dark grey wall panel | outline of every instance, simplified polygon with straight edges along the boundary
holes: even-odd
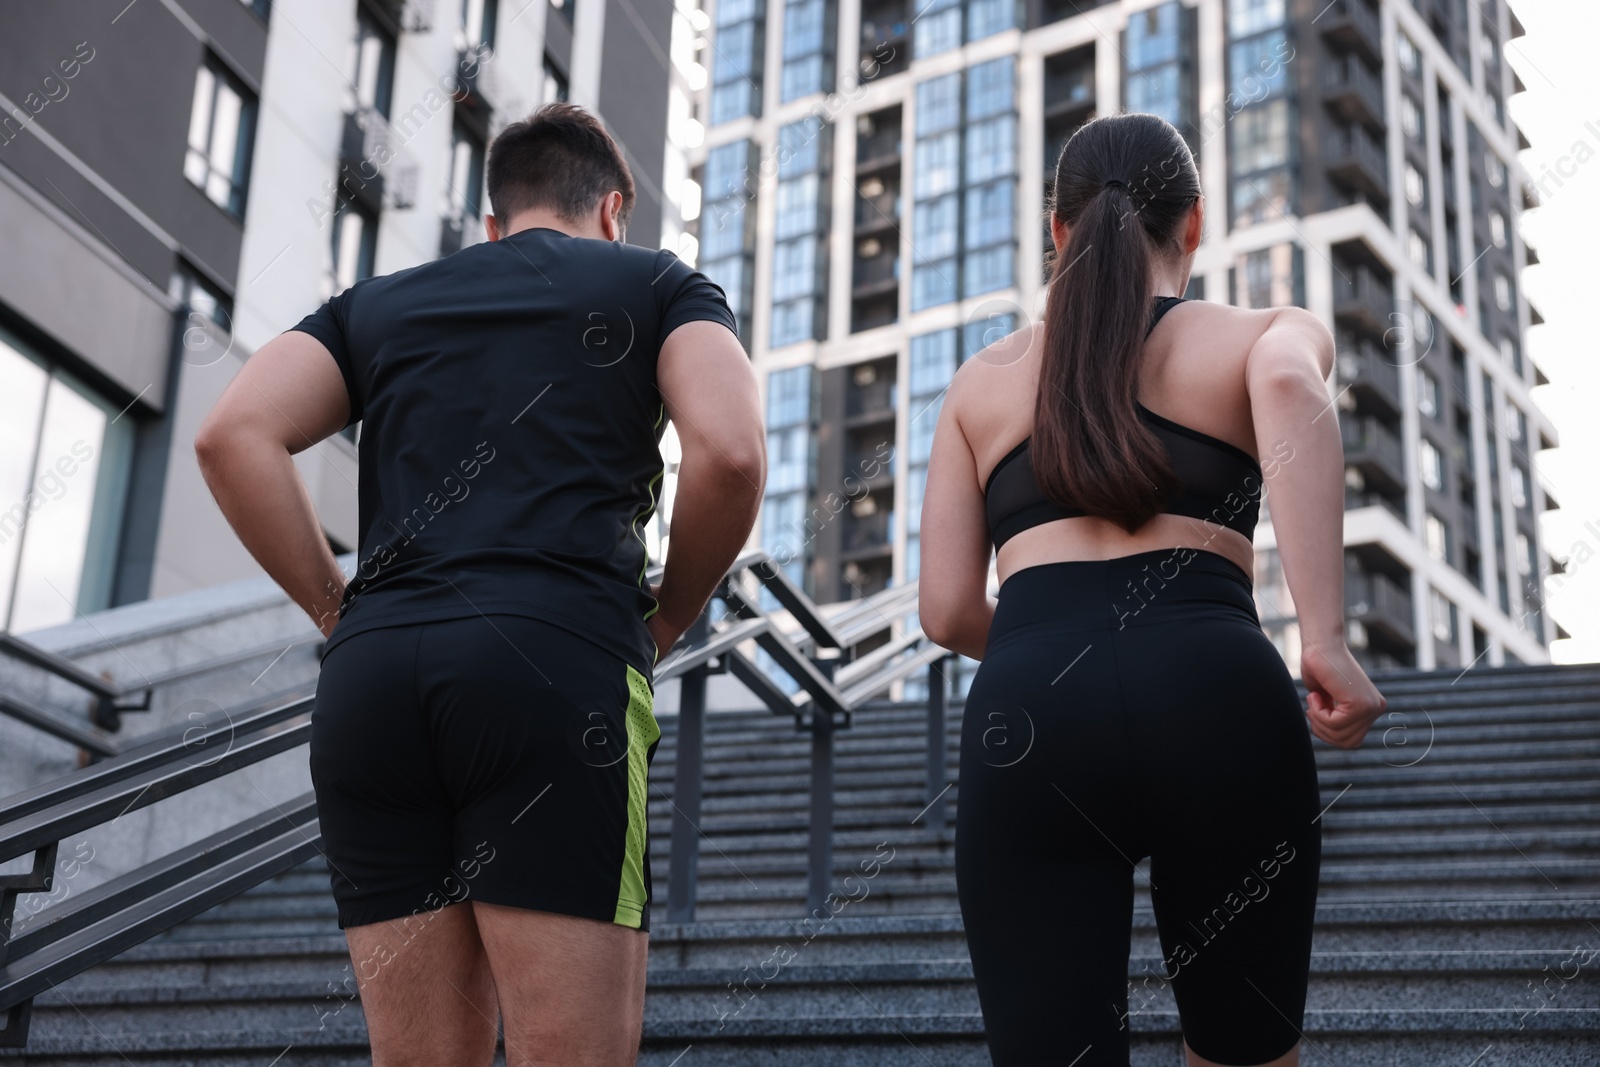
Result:
[[[671,30],[672,6],[670,0],[608,0],[604,27],[599,108],[609,128],[623,146],[636,179],[637,201],[628,231],[628,243],[654,247],[660,243],[662,213],[660,195],[665,144],[670,59],[667,50]]]
[[[60,76],[59,63],[81,56],[75,77],[64,81],[65,95],[44,105],[33,120],[129,200],[226,287],[234,285],[242,224],[201,197],[182,175],[196,71],[207,48],[160,0],[147,0],[128,6],[125,0],[86,0],[71,4],[7,4],[0,15],[0,92],[22,105],[30,92],[44,94],[46,76]],[[83,202],[55,177],[59,168],[43,160],[38,139],[25,132],[0,148],[0,158],[64,210],[81,213],[139,268],[164,288],[173,262],[155,263],[137,246],[146,242],[128,235],[128,213],[105,198],[85,197]],[[228,54],[252,65],[258,82],[267,29],[235,0],[226,16],[219,0],[195,0],[195,8],[226,42]]]

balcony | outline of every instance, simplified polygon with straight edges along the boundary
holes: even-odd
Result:
[[[402,141],[381,113],[372,108],[360,108],[346,114],[340,154],[340,177],[341,194],[374,213],[386,208],[403,209],[415,206],[417,167],[401,147]]]
[[[842,532],[841,554],[844,558],[859,560],[889,553],[892,549],[892,530],[893,510],[882,507],[868,514],[856,516],[853,512],[845,516]]]
[[[1347,620],[1359,623],[1369,633],[1377,632],[1396,642],[1409,645],[1415,642],[1412,599],[1408,591],[1399,583],[1382,573],[1348,570],[1345,576],[1345,608]]]
[[[897,119],[893,125],[880,126],[867,135],[858,134],[856,167],[857,175],[860,176],[889,167],[898,167],[901,161],[902,147],[901,129]]]
[[[1337,379],[1341,386],[1347,386],[1357,398],[1380,407],[1391,416],[1398,417],[1400,410],[1399,368],[1385,357],[1384,351],[1370,340],[1363,339],[1347,346],[1342,342],[1336,364]]]
[[[1324,85],[1324,99],[1331,109],[1348,123],[1361,123],[1377,132],[1385,128],[1382,78],[1354,53],[1330,60],[1325,68]]]
[[[1377,492],[1352,490],[1347,488],[1345,495],[1345,509],[1348,511],[1366,507],[1382,507],[1391,513],[1403,525],[1407,521],[1405,511],[1404,501]]]
[[[863,256],[861,245],[857,250],[857,257],[854,264],[852,283],[853,296],[858,298],[895,289],[899,283],[898,241],[889,243],[880,253],[869,257]],[[863,245],[878,243],[876,238],[869,238]]]
[[[851,429],[894,420],[896,413],[895,383],[892,377],[880,373],[874,380],[865,384],[852,383],[846,393],[845,414],[846,425]]]
[[[1385,153],[1381,145],[1361,125],[1353,125],[1329,131],[1324,142],[1324,162],[1330,177],[1350,188],[1382,200],[1388,200],[1388,172]]]
[[[900,220],[901,195],[898,185],[890,185],[876,179],[869,179],[859,184],[855,207],[854,221],[856,236],[861,237],[896,229]],[[885,239],[892,243],[898,239],[891,235]]]
[[[1390,285],[1368,267],[1346,261],[1336,265],[1333,277],[1335,318],[1343,322],[1381,337],[1393,324],[1394,302]]]
[[[466,213],[441,216],[439,256],[444,257],[470,245],[482,242],[485,238],[484,226],[482,221],[478,216]]]
[[[480,135],[486,134],[488,117],[496,106],[503,106],[506,95],[494,65],[494,54],[486,45],[459,48],[455,70],[457,88],[453,95],[459,107],[481,127]]]
[[[1404,492],[1404,467],[1400,439],[1394,431],[1372,416],[1358,416],[1340,421],[1341,436],[1347,467],[1354,467],[1360,471],[1367,486],[1394,493]]]
[[[1330,42],[1344,49],[1360,51],[1373,63],[1382,63],[1381,41],[1382,37],[1377,11],[1365,0],[1334,0],[1315,20],[1325,38]]]

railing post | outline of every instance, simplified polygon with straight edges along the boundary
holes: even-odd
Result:
[[[928,695],[926,782],[928,806],[924,815],[926,827],[935,838],[943,838],[947,823],[946,790],[946,720],[947,682],[943,667],[950,657],[944,656],[929,662],[927,679]]]
[[[693,921],[697,889],[698,854],[703,788],[703,744],[708,669],[704,666],[696,666],[681,677],[671,831],[667,918],[669,922],[681,923]],[[685,638],[690,645],[704,640],[709,632],[708,606],[688,629]]]
[[[833,739],[835,728],[832,711],[813,704],[809,724],[812,735],[807,910],[811,915],[824,906],[831,889],[833,861],[834,776],[835,758]],[[816,666],[825,676],[832,678],[839,659],[816,659]]]

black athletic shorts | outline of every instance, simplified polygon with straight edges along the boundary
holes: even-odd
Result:
[[[431,911],[467,899],[589,918],[647,931],[651,890],[646,809],[648,768],[659,737],[650,682],[619,656],[558,626],[519,615],[479,615],[370,630],[353,635],[329,651],[322,665],[312,720],[310,764],[340,929]]]

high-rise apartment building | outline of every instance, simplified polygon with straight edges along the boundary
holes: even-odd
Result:
[[[0,14],[0,478],[0,630],[25,631],[69,620],[77,613],[259,573],[212,503],[192,454],[193,432],[249,353],[354,281],[427,261],[483,238],[485,147],[500,127],[552,99],[569,99],[601,114],[622,145],[637,180],[638,202],[626,237],[635,244],[676,246],[682,231],[693,64],[682,58],[694,37],[688,15],[662,0],[95,0],[71,4],[12,4]],[[356,432],[302,452],[297,459],[334,548],[356,547]]]
[[[1043,308],[1046,203],[1061,145],[1087,119],[1125,109],[1155,112],[1175,123],[1193,147],[1207,195],[1208,221],[1189,295],[1247,306],[1304,305],[1329,323],[1339,346],[1331,393],[1346,453],[1346,589],[1350,643],[1369,664],[1429,667],[1542,660],[1559,629],[1544,610],[1538,514],[1555,504],[1535,473],[1534,454],[1555,444],[1555,430],[1529,397],[1544,378],[1523,352],[1527,327],[1539,321],[1517,279],[1534,257],[1519,235],[1518,218],[1535,201],[1516,158],[1526,143],[1507,114],[1506,99],[1521,88],[1502,51],[1522,29],[1503,0],[707,0],[708,80],[697,101],[706,141],[694,154],[702,196],[697,263],[729,291],[765,389],[771,463],[760,540],[818,600],[849,599],[918,577],[920,496],[942,393],[960,362]],[[1299,638],[1272,535],[1270,500],[1257,536],[1257,592],[1262,622],[1293,666]]]

